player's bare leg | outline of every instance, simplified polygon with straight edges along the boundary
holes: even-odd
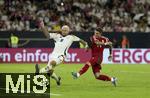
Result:
[[[111,81],[111,77],[110,77],[106,75],[101,74],[98,72],[97,71],[94,75],[96,79],[104,81]]]
[[[57,85],[61,85],[60,84],[61,77],[58,77],[54,72],[54,67],[56,66],[56,62],[54,61],[52,61],[48,63],[48,65],[40,70],[39,66],[37,63],[35,67],[36,71],[36,74],[43,73],[47,73],[47,75],[54,79],[56,81]]]
[[[48,66],[52,66],[52,68],[50,67],[47,73],[47,75],[48,75],[56,81],[57,85],[58,85],[62,84],[60,83],[61,77],[57,76],[55,72],[54,74],[54,69],[56,66],[56,61],[52,60],[54,61],[52,61],[48,64],[51,64]]]
[[[80,76],[86,72],[87,72],[87,71],[91,65],[90,62],[87,62],[80,70],[79,72],[72,72],[72,75],[74,79],[76,79]]]
[[[39,65],[37,63],[35,66],[35,74],[38,75],[39,75],[40,69]]]
[[[101,66],[102,65],[97,64],[93,66],[92,67],[92,68],[95,78],[99,80],[106,81],[111,81],[114,86],[116,86],[116,78],[114,77],[110,77],[106,75],[102,74],[100,74]]]

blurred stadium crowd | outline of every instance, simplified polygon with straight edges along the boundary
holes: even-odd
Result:
[[[88,31],[93,29],[99,26],[103,27],[104,32],[150,32],[150,0],[0,0],[0,31],[11,30],[16,30],[20,31],[24,30],[28,30],[32,31],[37,30],[36,25],[36,21],[38,16],[38,19],[43,19],[46,25],[48,26],[49,30],[59,30],[63,24],[67,24],[71,27],[73,31]]]

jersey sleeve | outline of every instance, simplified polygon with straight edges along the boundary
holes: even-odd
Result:
[[[60,37],[60,34],[54,33],[49,33],[50,39],[56,39]]]
[[[74,35],[72,35],[72,40],[75,41],[79,41],[82,40],[78,37]]]

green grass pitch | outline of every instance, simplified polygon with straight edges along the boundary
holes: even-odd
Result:
[[[62,77],[62,84],[59,88],[55,83],[55,81],[51,79],[51,93],[52,93],[50,97],[53,98],[150,98],[150,65],[146,64],[145,65],[139,64],[132,65],[118,64],[103,65],[103,68],[101,73],[106,74],[112,76],[116,76],[118,79],[118,85],[119,86],[115,87],[109,82],[107,82],[99,81],[95,79],[93,74],[91,68],[89,69],[87,73],[86,73],[78,79],[74,80],[71,75],[71,71],[76,71],[80,69],[83,65],[84,64],[63,64],[56,67],[55,71],[57,74],[58,75]],[[0,66],[0,70],[1,74],[3,72],[34,72],[34,64],[7,64],[1,63]],[[47,64],[41,64],[41,67],[45,66]]]

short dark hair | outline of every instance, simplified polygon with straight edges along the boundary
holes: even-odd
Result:
[[[102,28],[98,27],[95,29],[95,30],[101,33],[103,33],[103,32]]]

